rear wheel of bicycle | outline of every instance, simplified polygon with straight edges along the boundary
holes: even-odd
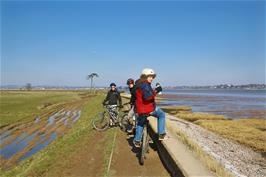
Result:
[[[110,119],[108,114],[107,112],[103,112],[99,114],[93,119],[92,125],[93,123],[93,128],[97,130],[98,131],[103,131],[107,129],[108,129],[109,125],[109,119]]]
[[[129,121],[128,114],[123,114],[125,115],[122,115],[120,122],[120,127],[122,131],[126,131],[127,130]]]
[[[144,165],[145,155],[147,151],[148,143],[149,143],[148,140],[147,127],[145,126],[144,125],[143,134],[141,147],[140,156],[140,164],[143,165]]]

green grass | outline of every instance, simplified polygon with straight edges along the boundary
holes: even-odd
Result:
[[[0,114],[1,120],[0,122],[1,126],[2,126],[16,122],[22,119],[26,120],[26,118],[34,118],[34,115],[40,114],[44,109],[57,103],[60,103],[73,100],[76,100],[80,98],[79,94],[82,92],[68,91],[1,91],[0,100]]]
[[[104,97],[103,95],[98,95],[98,96],[90,99],[83,109],[80,119],[74,125],[67,134],[53,142],[47,147],[41,151],[34,155],[28,159],[22,162],[17,166],[7,171],[1,170],[0,172],[2,177],[25,176],[44,176],[54,168],[57,168],[53,165],[56,164],[60,161],[63,161],[68,158],[71,153],[75,151],[75,147],[77,146],[92,133],[92,129],[91,122],[92,118],[102,110],[101,103]]]
[[[265,144],[266,140],[266,119],[239,119],[237,120],[199,120],[195,122],[197,124],[203,127],[224,137],[232,140],[251,148],[256,151],[262,152],[266,152],[266,148]]]

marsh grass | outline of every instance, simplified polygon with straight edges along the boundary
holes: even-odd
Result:
[[[218,115],[205,113],[198,112],[192,113],[188,113],[180,112],[182,113],[177,113],[176,117],[177,116],[179,118],[192,122],[199,120],[223,120],[227,119],[222,115]]]
[[[187,106],[162,106],[161,109],[167,113],[171,114],[175,114],[179,113],[183,112],[181,113],[186,113],[187,111],[191,111],[192,109],[191,107]]]
[[[266,138],[266,119],[239,119],[235,120],[199,120],[195,122],[197,124],[207,129],[224,137],[232,140],[251,148],[256,151],[257,151],[265,153],[266,151],[266,144],[265,146]]]

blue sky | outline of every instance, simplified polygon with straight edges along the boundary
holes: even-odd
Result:
[[[137,78],[143,68],[148,67],[152,68],[159,74],[156,81],[164,85],[204,85],[226,83],[238,84],[255,83],[265,83],[265,1],[170,1],[166,2],[160,1],[133,2],[109,1],[60,1],[56,2],[52,1],[1,1],[1,85],[14,84],[23,85],[29,82],[35,85],[45,84],[50,85],[69,85],[82,86],[90,84],[86,79],[86,75],[96,71],[101,76],[95,80],[97,85],[105,86],[114,81],[119,85],[125,85],[125,81],[130,77]]]

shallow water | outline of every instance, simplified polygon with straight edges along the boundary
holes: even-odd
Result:
[[[30,135],[23,140],[21,139],[25,137],[26,133],[25,131],[24,133],[17,138],[13,141],[7,145],[2,149],[1,148],[0,155],[7,159],[11,157],[12,156],[25,148],[30,140],[32,140],[37,133],[37,132],[34,133]]]
[[[36,146],[29,151],[19,159],[19,161],[23,160],[31,156],[39,151],[43,149],[47,146],[54,140],[55,140],[57,136],[56,132],[54,132],[49,136],[51,137],[47,140],[45,140],[44,134],[42,138],[39,142],[38,142]],[[44,143],[41,143],[42,142]]]
[[[206,112],[224,115],[231,118],[266,118],[266,90],[166,90],[162,95],[166,98],[158,104],[163,106],[166,105],[187,106],[191,106],[194,112]]]
[[[58,137],[57,129],[63,126],[69,127],[79,119],[81,115],[81,110],[63,111],[61,110],[45,119],[38,116],[33,120],[30,126],[26,126],[21,129],[16,127],[16,126],[11,129],[3,132],[0,136],[0,155],[5,159],[11,159],[11,161],[14,156],[16,162],[23,160],[31,156],[41,150],[47,146]],[[65,133],[59,131],[65,131],[66,129],[62,130],[58,130],[61,136]],[[15,139],[11,139],[13,136]],[[17,125],[18,127],[22,125]]]

